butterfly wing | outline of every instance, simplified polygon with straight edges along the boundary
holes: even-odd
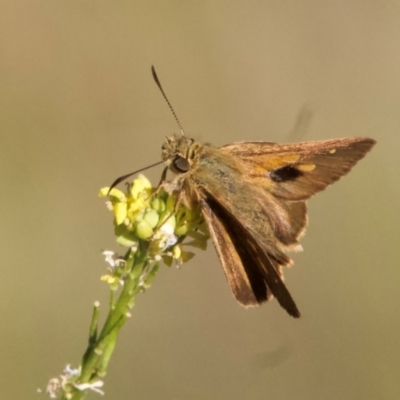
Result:
[[[282,266],[290,266],[293,262],[284,252],[299,248],[298,239],[304,231],[307,221],[305,200],[346,174],[372,147],[376,143],[371,139],[355,138],[283,145],[262,142],[256,143],[236,143],[218,149],[205,145],[193,150],[193,158],[190,172],[185,175],[177,186],[183,188],[185,202],[190,203],[189,199],[195,198],[199,202],[232,291],[237,300],[246,306],[259,304],[269,299],[273,295],[287,312],[297,318],[300,314],[282,279]]]
[[[274,296],[290,315],[297,317],[301,315],[282,280],[281,267],[291,265],[292,261],[284,252],[287,248],[277,237],[277,232],[286,231],[291,234],[303,229],[303,222],[292,227],[288,208],[279,200],[275,201],[274,196],[240,178],[240,172],[235,161],[228,157],[220,156],[217,148],[205,147],[192,167],[190,175],[185,177],[183,188],[187,198],[197,197],[232,291],[237,300],[246,306],[259,304]],[[305,219],[305,202],[300,202],[292,209],[297,213],[302,214],[301,220]]]
[[[280,199],[294,201],[305,200],[336,181],[342,176],[348,173],[355,164],[373,147],[376,142],[368,138],[345,138],[339,139],[289,144],[275,144],[267,142],[250,142],[236,143],[221,147],[220,150],[227,155],[235,157],[240,164],[243,176],[253,184],[262,187]]]
[[[283,282],[277,269],[262,247],[238,220],[232,215],[220,204],[209,196],[207,200],[202,201],[201,207],[217,252],[233,294],[240,303],[245,306],[254,306],[266,301],[274,295],[282,307],[293,317],[300,318],[300,313],[295,303]]]

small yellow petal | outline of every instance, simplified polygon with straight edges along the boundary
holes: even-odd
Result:
[[[115,282],[116,278],[110,275],[105,275],[101,277],[101,280],[109,284],[113,284]]]
[[[101,188],[99,193],[99,197],[107,197],[109,189],[109,187],[104,187],[102,188]]]
[[[139,174],[137,179],[141,182],[145,190],[146,189],[152,189],[152,185],[148,178],[144,175],[143,174]]]
[[[131,196],[135,199],[139,198],[139,194],[145,190],[149,190],[153,187],[152,186],[149,180],[143,175],[139,175],[137,179],[135,179],[131,187]]]
[[[177,245],[173,247],[172,252],[172,256],[175,260],[176,259],[180,258],[182,253],[181,248],[179,245]]]
[[[139,198],[129,204],[129,213],[132,213],[142,209],[146,208],[146,204],[144,200],[145,199]]]
[[[121,202],[120,202],[113,205],[113,209],[115,217],[115,221],[117,225],[118,225],[124,222],[124,221],[127,216],[127,203]]]
[[[118,201],[122,202],[126,201],[126,195],[120,190],[116,188],[114,188],[110,191],[109,196],[112,201]],[[108,194],[108,190],[107,192],[106,196]],[[108,188],[103,188],[106,189]]]

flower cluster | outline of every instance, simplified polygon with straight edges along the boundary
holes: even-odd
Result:
[[[148,179],[140,174],[127,188],[125,193],[118,189],[114,188],[109,192],[109,188],[103,188],[100,192],[100,197],[109,196],[108,208],[114,213],[114,220],[115,232],[118,244],[136,250],[141,243],[146,243],[148,256],[151,260],[158,261],[162,259],[169,267],[175,261],[179,263],[184,263],[193,257],[193,253],[186,250],[186,246],[193,246],[198,248],[205,249],[209,235],[201,213],[199,209],[190,209],[181,204],[176,208],[175,204],[176,200],[175,196],[169,194],[162,189],[158,190],[154,189]],[[114,273],[102,278],[112,285],[116,284]],[[109,254],[107,260],[112,269],[116,269],[113,263],[117,262],[119,267],[120,263]]]
[[[186,245],[205,249],[209,235],[203,216],[198,208],[189,209],[181,204],[176,205],[176,197],[167,193],[161,188],[156,190],[142,174],[126,188],[125,192],[116,189],[102,188],[99,197],[108,197],[107,206],[113,212],[115,233],[119,244],[128,248],[123,258],[110,251],[103,252],[108,266],[108,274],[101,278],[110,286],[110,295],[109,312],[101,329],[99,325],[99,303],[95,301],[89,332],[88,346],[82,358],[81,365],[76,370],[67,365],[63,373],[49,381],[46,391],[50,398],[81,400],[89,390],[102,394],[103,380],[121,328],[129,317],[137,295],[150,287],[162,259],[169,267],[174,262],[179,264],[188,261],[194,254],[186,249]]]

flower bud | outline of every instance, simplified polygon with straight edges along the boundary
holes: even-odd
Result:
[[[136,228],[136,232],[139,239],[143,239],[144,240],[149,238],[153,235],[153,231],[152,227],[149,222],[144,219],[137,224]]]
[[[155,228],[157,225],[159,220],[159,216],[156,210],[148,209],[145,214],[144,216],[144,220],[148,222],[150,224],[151,228]]]

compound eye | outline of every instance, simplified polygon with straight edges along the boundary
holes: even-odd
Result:
[[[179,156],[175,158],[173,162],[174,167],[176,168],[178,172],[184,173],[190,170],[190,164],[187,158],[179,157]]]

